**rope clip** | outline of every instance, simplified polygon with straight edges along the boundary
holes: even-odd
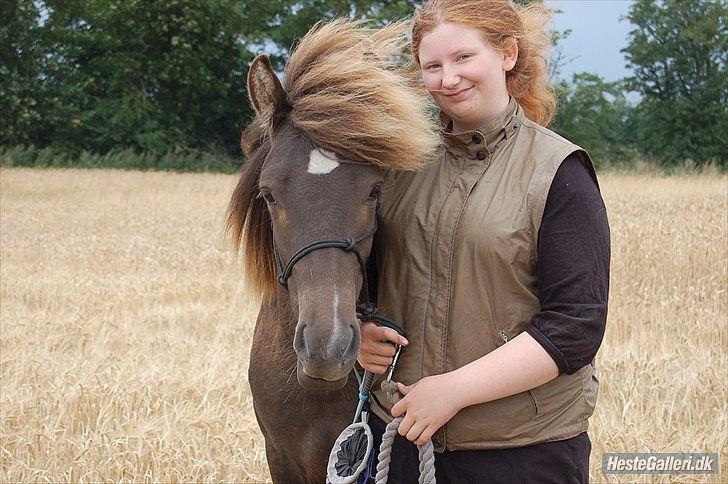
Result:
[[[387,381],[391,381],[398,359],[401,353],[402,347],[402,345],[397,344],[396,347],[397,349],[387,375],[386,379]]]

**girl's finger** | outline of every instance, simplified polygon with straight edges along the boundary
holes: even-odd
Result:
[[[377,374],[383,374],[387,372],[389,366],[377,365],[372,365],[360,359],[358,359],[359,364],[366,370],[372,373]]]
[[[426,427],[427,426],[416,421],[409,430],[406,435],[407,439],[412,442],[416,442]]]
[[[392,364],[393,358],[389,357],[369,354],[365,355],[362,355],[361,359],[370,365],[374,365],[379,366],[388,367]]]
[[[403,384],[401,383],[402,382],[398,383],[398,391],[403,395],[407,395],[411,390],[413,386],[412,385],[408,386]]]
[[[406,415],[405,415],[404,419],[403,419],[398,428],[398,432],[401,436],[405,437],[413,425],[415,423],[413,418]]]
[[[362,341],[360,348],[360,352],[377,355],[380,356],[393,357],[396,352],[396,350],[394,346],[390,344],[370,341]]]
[[[422,431],[420,435],[414,442],[417,445],[425,445],[431,438],[434,433],[434,431],[431,426],[426,426],[424,430]]]
[[[408,341],[396,331],[392,329],[387,327],[382,326],[377,328],[377,331],[372,331],[372,333],[378,335],[379,340],[387,341],[396,344],[407,345]]]

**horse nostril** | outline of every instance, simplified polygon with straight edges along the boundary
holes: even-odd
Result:
[[[293,344],[294,351],[305,358],[307,357],[307,346],[305,343],[305,338],[304,331],[306,327],[306,324],[302,324],[296,328]]]
[[[349,328],[351,331],[351,339],[348,346],[345,351],[343,356],[346,362],[356,357],[358,353],[360,344],[360,334],[354,324],[350,324]]]

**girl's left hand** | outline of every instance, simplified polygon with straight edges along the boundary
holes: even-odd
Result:
[[[404,397],[392,407],[391,413],[395,418],[401,415],[406,414],[398,429],[398,433],[418,445],[424,445],[440,427],[448,421],[462,408],[459,404],[459,392],[455,385],[451,374],[428,376],[409,386],[399,383],[398,390]]]

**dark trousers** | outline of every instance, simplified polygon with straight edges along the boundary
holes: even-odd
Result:
[[[446,451],[442,453],[434,453],[437,484],[460,483],[502,483],[507,484],[520,483],[557,484],[569,483],[580,484],[589,482],[589,458],[591,450],[591,443],[587,433],[583,432],[575,437],[560,441],[537,444],[525,447],[504,449]],[[419,462],[417,446],[397,434],[393,444],[388,483],[407,484],[416,483],[419,476]],[[376,457],[386,425],[375,414],[370,414],[369,423],[373,433],[375,458],[374,469],[376,469]]]

